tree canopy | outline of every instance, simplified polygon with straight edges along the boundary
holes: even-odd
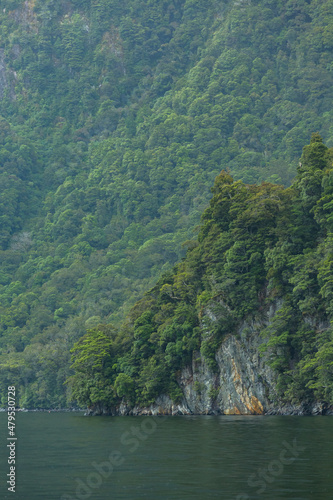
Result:
[[[246,295],[232,286],[241,270],[251,298],[263,281],[258,269],[264,263],[266,230],[276,221],[275,210],[283,210],[289,194],[272,184],[290,186],[296,173],[300,197],[293,209],[295,217],[294,239],[311,247],[331,225],[331,179],[325,172],[324,144],[314,138],[299,167],[299,158],[313,131],[317,131],[330,149],[332,145],[332,0],[286,1],[255,0],[248,2],[181,0],[161,1],[119,0],[3,0],[0,12],[0,353],[3,379],[16,375],[22,386],[22,404],[40,406],[66,404],[63,383],[70,374],[70,350],[81,337],[101,323],[120,327],[132,306],[186,255],[182,242],[193,240],[201,215],[209,203],[211,186],[223,168],[236,180],[219,193],[222,202],[205,215],[204,223],[209,239],[215,231],[232,226],[233,247],[220,240],[221,251],[228,251],[223,269],[228,279],[219,285],[224,293]],[[229,196],[245,209],[243,220],[235,207],[229,212]],[[246,240],[245,218],[251,218],[252,239]],[[178,298],[184,295],[179,277],[178,290],[164,289]],[[180,357],[179,346],[170,348],[170,360]],[[208,223],[220,213],[220,222]],[[258,243],[257,256],[251,253]],[[271,259],[279,259],[272,249]],[[253,207],[258,202],[260,215]],[[320,279],[329,274],[329,266]]]

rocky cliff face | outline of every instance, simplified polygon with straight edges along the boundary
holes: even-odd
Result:
[[[96,415],[180,415],[203,414],[248,415],[278,414],[284,415],[333,414],[333,408],[329,408],[320,403],[311,406],[303,405],[279,405],[275,392],[276,376],[267,364],[267,360],[259,354],[259,347],[263,340],[260,335],[260,331],[267,326],[277,310],[283,304],[279,302],[274,305],[262,316],[261,320],[243,322],[239,327],[236,332],[225,337],[215,356],[218,370],[212,371],[199,352],[193,354],[192,364],[183,369],[178,380],[179,385],[183,393],[183,399],[179,404],[175,404],[168,396],[164,395],[159,396],[154,404],[148,407],[131,407],[124,402],[117,408],[108,409],[101,407],[90,408],[87,414]]]

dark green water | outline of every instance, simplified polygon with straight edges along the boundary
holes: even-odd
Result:
[[[1,436],[1,475],[0,498],[20,500],[78,500],[133,500],[138,499],[161,500],[204,500],[215,499],[238,500],[258,499],[329,500],[333,498],[333,417],[200,417],[171,417],[159,418],[145,417],[89,418],[77,413],[18,413],[16,418],[17,430],[17,476],[16,493],[8,493],[6,484],[8,471],[7,456],[7,413],[0,413]]]

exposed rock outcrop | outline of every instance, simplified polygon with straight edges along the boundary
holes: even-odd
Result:
[[[182,401],[176,405],[167,395],[162,395],[157,398],[155,403],[148,407],[130,406],[124,402],[120,406],[109,409],[102,407],[96,407],[88,409],[88,414],[93,415],[188,415],[192,414],[257,415],[316,415],[333,414],[333,409],[321,403],[296,405],[284,405],[279,403],[275,393],[276,376],[269,366],[266,359],[259,354],[259,347],[263,342],[260,332],[267,326],[283,302],[279,301],[269,308],[260,320],[243,322],[238,328],[236,332],[225,337],[215,355],[217,369],[213,371],[199,352],[194,352],[191,366],[184,367],[178,379],[178,383],[183,393]]]

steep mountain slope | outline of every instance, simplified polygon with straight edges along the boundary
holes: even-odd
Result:
[[[320,412],[333,405],[332,296],[332,209],[333,149],[327,149],[318,134],[313,134],[310,145],[305,147],[295,182],[289,189],[268,183],[249,185],[236,181],[223,171],[216,179],[210,206],[204,213],[198,241],[172,273],[166,274],[133,310],[127,321],[118,332],[107,326],[91,329],[72,349],[75,374],[69,380],[73,397],[96,412],[126,413],[155,412],[205,413],[218,411],[228,414],[279,412],[281,406],[293,405],[300,411]],[[290,406],[286,411],[296,411]]]
[[[9,379],[26,387],[21,403],[39,406],[65,404],[63,383],[69,372],[69,348],[90,328],[100,323],[120,323],[128,309],[185,253],[181,243],[194,237],[192,232],[209,200],[211,184],[222,168],[229,168],[233,177],[248,183],[265,180],[289,185],[294,175],[303,144],[307,142],[312,131],[319,130],[328,146],[332,145],[332,1],[219,1],[178,0],[168,1],[119,0],[44,1],[3,0],[0,15],[0,206],[1,258],[0,281],[1,375],[4,385]]]

